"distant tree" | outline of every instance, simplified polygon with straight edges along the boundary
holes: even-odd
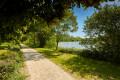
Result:
[[[66,34],[63,34],[63,36],[61,40],[59,40],[63,42],[66,41],[64,42],[70,41],[70,36],[67,32]]]
[[[74,13],[69,10],[68,13],[69,15],[64,19],[66,20],[62,22],[57,25],[55,25],[55,29],[56,41],[56,45],[57,43],[56,47],[56,51],[58,48],[58,42],[62,39],[62,35],[63,36],[69,32],[74,32],[78,30],[78,25],[77,27],[78,24],[76,20],[76,16],[74,16]]]
[[[33,44],[38,43],[39,45],[39,47],[44,47],[46,43],[46,41],[48,41],[51,36],[52,36],[54,32],[54,28],[49,26],[43,19],[39,19],[38,17],[38,19],[34,18],[29,22],[29,25],[27,27],[26,33],[30,33],[26,35],[30,35],[30,37],[32,41],[31,44],[33,41]]]
[[[44,47],[46,43],[46,41],[48,41],[53,34],[53,30],[51,28],[45,29],[43,28],[38,30],[40,31],[37,33],[37,37],[39,41],[39,47]]]

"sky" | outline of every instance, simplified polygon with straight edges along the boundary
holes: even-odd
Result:
[[[70,33],[71,36],[84,38],[85,37],[85,33],[83,32],[83,28],[85,24],[84,25],[84,20],[87,20],[87,16],[90,17],[94,12],[95,11],[99,11],[93,7],[90,7],[85,10],[84,9],[83,7],[77,8],[78,7],[74,7],[73,11],[75,16],[77,16],[78,27],[79,27],[78,31],[76,32]],[[105,2],[100,5],[105,6],[103,5],[107,4],[111,5],[115,3],[116,5],[120,5],[120,1],[119,3],[118,0],[114,0],[116,1],[109,2]]]

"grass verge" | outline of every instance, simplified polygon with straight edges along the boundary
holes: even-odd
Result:
[[[71,48],[69,53],[64,53],[66,52],[62,51],[61,52],[50,49],[44,48],[33,48],[45,56],[53,62],[55,63],[62,68],[68,72],[77,79],[79,80],[83,79],[92,80],[120,80],[120,67],[111,63],[102,61],[94,60],[86,58],[84,58],[80,56],[79,57],[76,53],[72,52],[71,53]]]
[[[20,51],[20,47],[21,46],[12,44],[11,43],[10,48],[9,50],[7,44],[2,44],[0,48],[0,80],[25,80],[26,76],[22,74],[19,72],[22,66],[23,67],[24,65],[23,61],[24,63],[23,56],[22,57],[23,53]]]
[[[1,55],[6,52],[7,52],[8,48],[8,45],[4,43],[5,44],[0,45],[0,55]]]

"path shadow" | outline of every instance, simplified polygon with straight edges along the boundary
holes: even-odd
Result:
[[[103,78],[103,80],[120,80],[120,68],[115,66],[116,65],[111,65],[111,63],[105,63],[100,61],[90,60],[92,59],[87,59],[77,56],[79,57],[75,57],[71,58],[61,64],[68,66],[67,67],[71,70],[71,73],[77,72],[78,74],[79,75],[83,77],[87,75],[88,75],[91,76],[89,75],[98,76],[99,78]]]
[[[61,55],[62,54],[54,54],[57,52],[53,51],[43,50],[39,53],[42,53],[45,57],[50,58],[55,58]]]
[[[35,61],[41,60],[45,58],[44,56],[37,52],[24,52],[24,57],[26,61],[34,60]]]
[[[32,48],[27,48],[27,49],[23,47],[22,48],[22,49],[26,49],[24,53],[24,56],[25,60],[30,61],[31,60],[35,60],[35,61],[44,59],[45,57],[48,58],[57,58],[55,57],[62,55],[60,54],[55,54],[55,51],[44,50],[40,50],[40,53],[33,50],[30,49]]]

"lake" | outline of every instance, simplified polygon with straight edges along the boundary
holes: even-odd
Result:
[[[69,48],[70,48],[83,49],[85,49],[85,47],[80,45],[79,42],[59,42],[58,45],[58,47]]]

